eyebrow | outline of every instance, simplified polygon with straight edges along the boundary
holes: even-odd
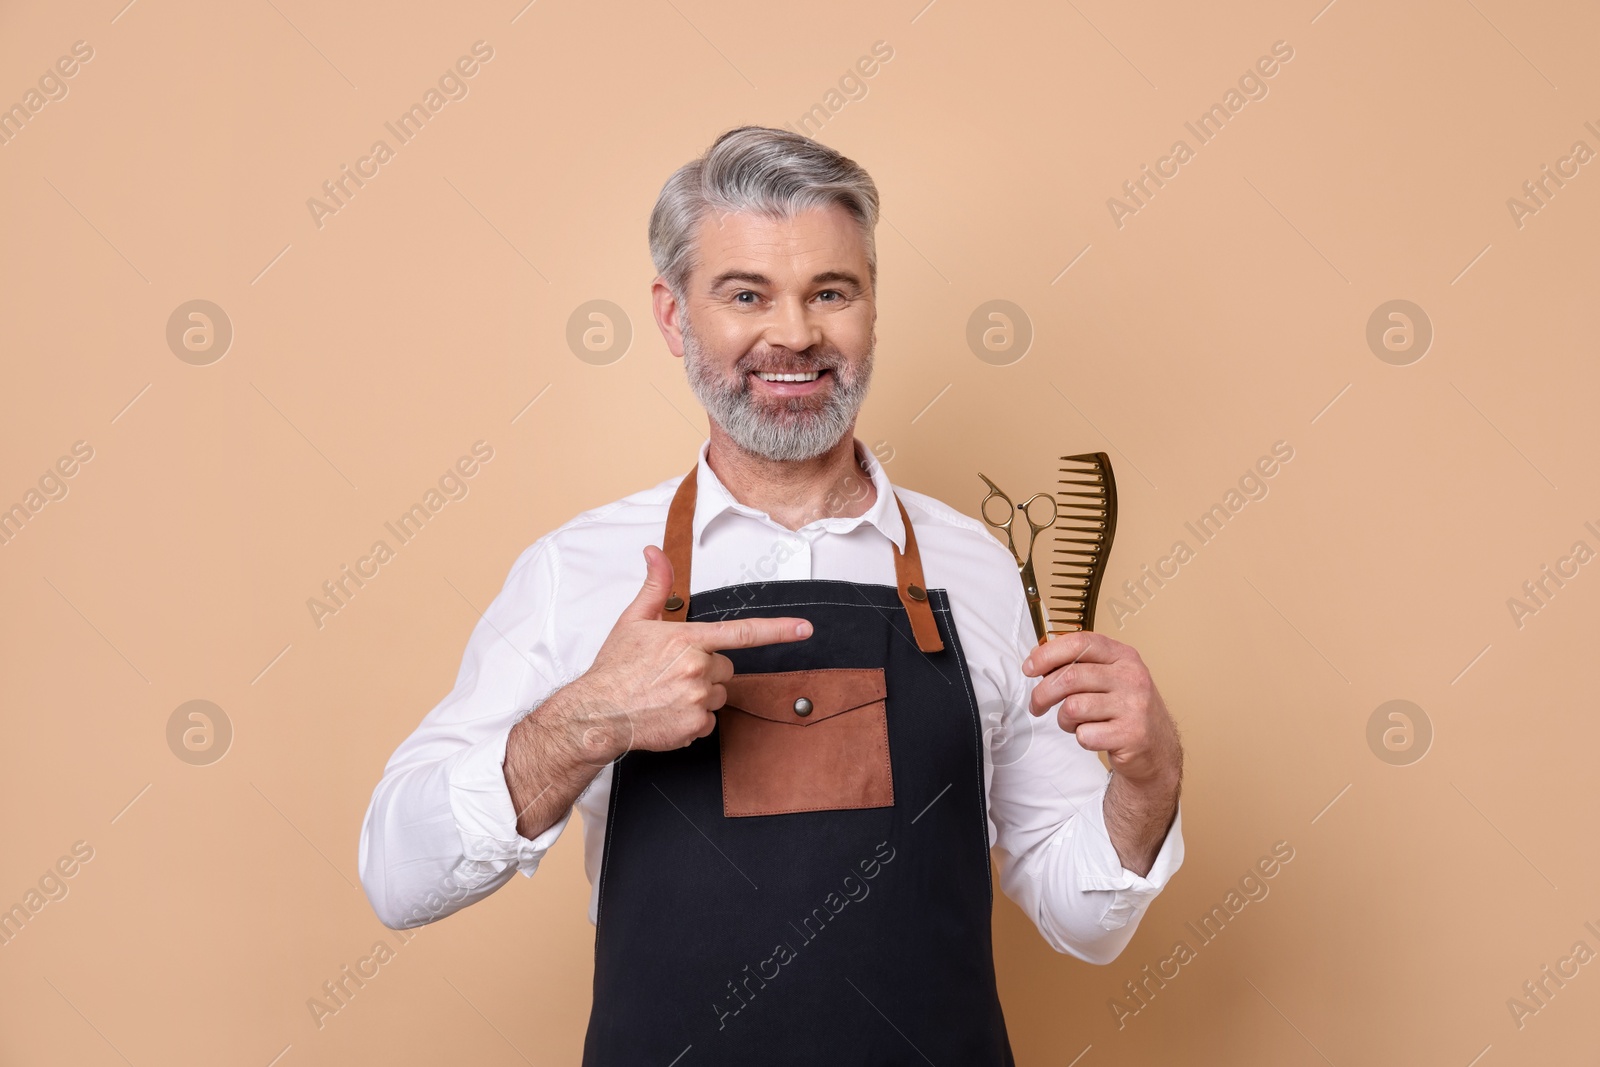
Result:
[[[742,270],[728,270],[714,278],[709,288],[714,291],[733,281],[740,281],[756,285],[772,285],[771,279],[758,272]],[[850,284],[859,290],[863,288],[860,279],[852,272],[836,271],[827,271],[814,275],[811,279],[811,284],[820,284],[832,282],[841,282]]]

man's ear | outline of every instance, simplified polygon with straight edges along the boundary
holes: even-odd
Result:
[[[652,309],[654,319],[672,354],[681,359],[684,355],[684,351],[680,319],[682,309],[675,296],[661,277],[657,275],[652,284]]]

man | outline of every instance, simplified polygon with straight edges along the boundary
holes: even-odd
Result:
[[[895,488],[853,432],[872,372],[878,195],[867,172],[831,149],[789,132],[749,126],[730,131],[665,183],[650,223],[655,321],[709,416],[710,435],[690,473],[577,516],[525,550],[471,638],[455,687],[392,756],[365,817],[358,865],[379,918],[396,929],[435,920],[493,892],[518,869],[530,877],[577,807],[582,810],[597,958],[584,1064],[1011,1064],[991,958],[989,848],[995,848],[1003,887],[1056,949],[1102,965],[1116,957],[1182,858],[1178,733],[1136,650],[1097,633],[1063,635],[1037,646],[1013,559],[981,524],[923,494]]]

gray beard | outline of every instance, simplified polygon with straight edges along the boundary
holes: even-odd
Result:
[[[832,370],[834,380],[820,409],[812,410],[813,401],[799,397],[782,400],[777,412],[753,399],[746,375],[753,368],[744,356],[735,363],[733,380],[723,378],[711,360],[707,357],[685,314],[681,326],[688,383],[710,418],[744,451],[774,461],[805,461],[826,453],[851,432],[870,383],[876,337],[865,359],[853,373],[833,351],[804,361],[806,366]]]

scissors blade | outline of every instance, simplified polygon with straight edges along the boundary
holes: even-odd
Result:
[[[1048,639],[1045,612],[1036,577],[1032,557],[1022,565],[1020,572],[1021,580],[1028,604],[1029,612],[1038,642],[1043,645]]]

